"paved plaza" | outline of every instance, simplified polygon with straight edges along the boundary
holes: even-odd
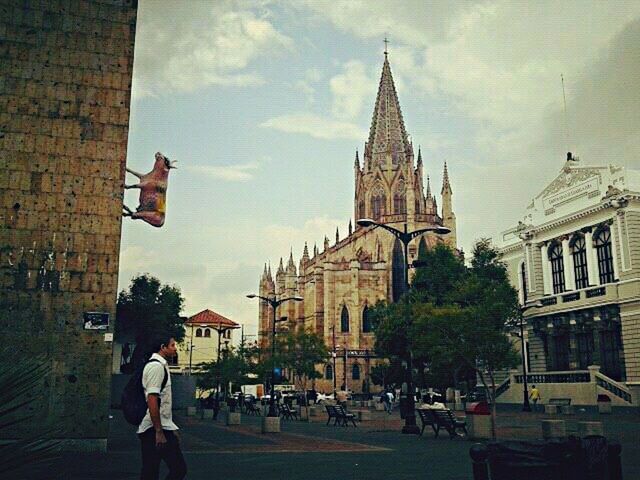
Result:
[[[468,452],[473,442],[462,438],[450,440],[446,432],[436,440],[428,427],[422,437],[400,434],[401,422],[396,411],[392,416],[374,411],[372,421],[359,423],[358,428],[325,426],[325,415],[312,422],[282,420],[282,433],[265,435],[260,433],[260,418],[242,415],[242,426],[227,427],[221,422],[177,415],[177,423],[181,426],[183,447],[189,470],[187,479],[284,479],[288,480],[333,479],[432,479],[471,480],[471,462]],[[132,428],[123,421],[121,412],[113,411],[108,453],[102,454],[64,454],[45,469],[26,468],[16,477],[20,479],[138,479],[140,460],[137,439]],[[572,416],[564,416],[569,434],[576,432],[578,420],[603,420],[606,437],[620,441],[623,447],[622,458],[625,479],[640,479],[640,416],[636,413],[615,413],[609,416],[580,412]],[[540,419],[548,418],[543,414],[526,414],[516,410],[499,412],[499,434],[502,439],[539,439],[541,435]]]

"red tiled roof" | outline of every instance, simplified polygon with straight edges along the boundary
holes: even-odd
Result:
[[[188,318],[185,324],[208,324],[214,326],[214,327],[219,325],[223,327],[232,328],[240,328],[239,324],[219,314],[208,309],[206,309]]]

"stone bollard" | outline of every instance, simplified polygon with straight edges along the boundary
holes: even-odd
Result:
[[[384,411],[384,403],[382,402],[378,402],[376,403],[375,404],[375,410],[378,411]]]
[[[262,420],[262,430],[261,428],[262,433],[280,433],[280,417],[268,417],[264,416]]]
[[[543,439],[549,439],[566,438],[566,424],[564,420],[541,420],[542,427],[542,431]]]
[[[564,415],[571,415],[575,414],[575,410],[573,405],[565,405],[561,406],[561,413]]]
[[[189,416],[195,416],[196,414],[196,407],[187,407],[186,415]]]
[[[214,410],[212,409],[203,409],[202,412],[202,418],[205,419],[212,419],[214,415]]]
[[[238,412],[228,412],[226,416],[226,425],[240,425],[241,423],[241,414]]]
[[[359,421],[371,421],[372,419],[372,415],[371,411],[367,410],[361,410],[359,413]]]
[[[308,407],[300,406],[298,408],[298,416],[300,420],[308,420],[309,418],[309,414],[312,407]]]
[[[600,422],[591,422],[586,421],[582,422],[578,422],[578,430],[577,430],[579,438],[583,438],[590,435],[597,435],[602,436],[604,435],[603,430],[603,424]]]
[[[544,407],[544,413],[553,415],[558,414],[558,405],[550,404],[545,404]]]

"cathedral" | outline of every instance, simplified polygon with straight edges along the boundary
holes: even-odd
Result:
[[[268,297],[301,296],[303,302],[287,301],[276,310],[276,318],[287,317],[290,326],[302,326],[323,336],[331,355],[326,362],[317,367],[322,377],[315,382],[315,390],[328,392],[344,387],[354,392],[367,392],[376,390],[370,379],[371,369],[377,362],[374,350],[375,338],[368,310],[380,300],[391,302],[397,300],[403,291],[405,262],[402,245],[391,233],[383,229],[357,226],[357,219],[369,218],[397,229],[411,231],[439,224],[450,229],[451,233],[441,236],[429,232],[415,239],[409,246],[409,262],[415,261],[419,250],[442,242],[456,249],[456,219],[452,206],[452,191],[445,162],[441,196],[442,206],[440,213],[427,176],[425,193],[422,156],[418,148],[417,160],[406,130],[386,51],[368,138],[365,142],[362,163],[356,150],[354,166],[355,183],[354,218],[349,224],[347,237],[341,239],[337,229],[334,245],[325,237],[322,251],[315,245],[311,254],[306,244],[297,268],[291,253],[286,267],[281,259],[275,277],[266,265],[259,284],[259,294]],[[269,305],[262,301],[259,310],[259,342],[262,347],[270,346],[273,314]]]

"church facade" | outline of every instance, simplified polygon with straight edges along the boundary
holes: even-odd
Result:
[[[303,302],[284,302],[276,311],[276,318],[287,317],[290,326],[302,326],[321,335],[332,354],[318,369],[323,377],[315,382],[315,390],[328,392],[345,387],[354,392],[376,391],[370,379],[371,370],[377,361],[374,351],[374,335],[368,310],[380,300],[391,302],[399,298],[403,290],[405,262],[402,245],[391,233],[379,228],[363,228],[356,225],[358,219],[369,218],[397,229],[411,231],[435,225],[447,226],[452,232],[445,236],[427,233],[415,239],[409,247],[409,263],[417,257],[419,249],[442,242],[456,249],[456,219],[452,206],[452,191],[445,162],[441,195],[443,207],[439,210],[428,180],[424,183],[422,154],[419,149],[416,157],[406,129],[386,52],[368,139],[364,146],[362,163],[356,151],[354,167],[355,184],[354,217],[349,223],[347,236],[341,239],[337,229],[333,245],[326,236],[321,250],[315,245],[311,254],[306,243],[297,267],[291,254],[286,267],[281,259],[276,274],[272,275],[271,268],[266,265],[259,283],[260,296],[281,298],[301,295]],[[270,306],[262,301],[259,308],[259,342],[262,347],[270,346],[273,314]]]

